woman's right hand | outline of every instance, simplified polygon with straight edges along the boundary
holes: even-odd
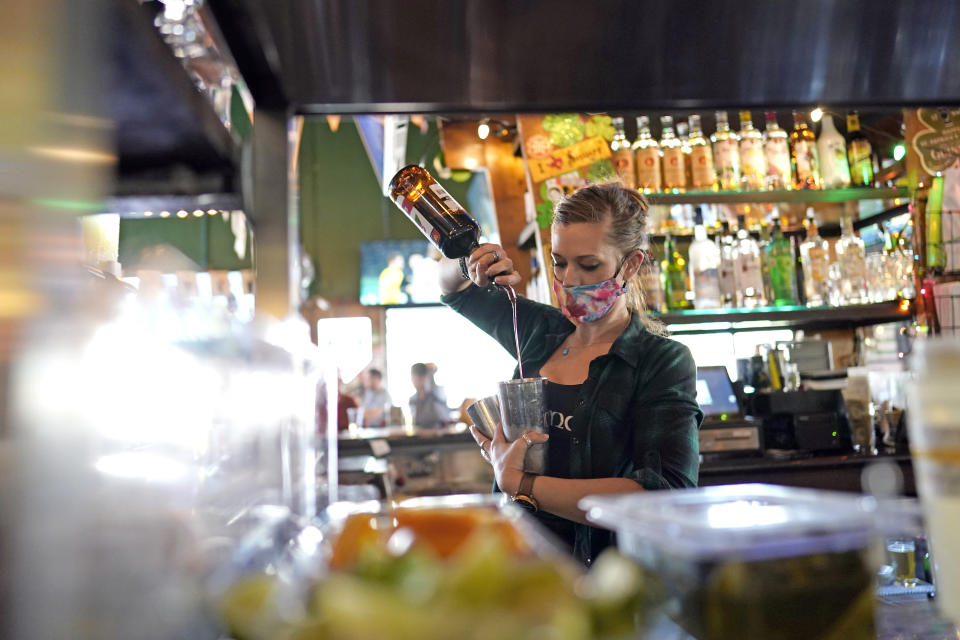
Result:
[[[485,287],[492,281],[496,284],[515,287],[522,282],[522,278],[515,268],[513,263],[502,246],[491,243],[481,245],[467,258],[467,266],[472,282],[480,287]]]

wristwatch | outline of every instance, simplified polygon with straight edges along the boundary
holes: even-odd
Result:
[[[471,280],[471,279],[467,265],[467,258],[464,256],[459,258],[459,265],[461,274],[464,280]]]
[[[534,513],[539,510],[539,505],[537,501],[533,496],[533,485],[535,480],[538,476],[535,474],[524,472],[520,481],[517,492],[513,497],[513,502],[519,506],[529,511]]]

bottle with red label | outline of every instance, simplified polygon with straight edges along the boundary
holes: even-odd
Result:
[[[415,165],[410,165],[400,170],[392,179],[389,186],[392,200],[436,247],[446,258],[455,259],[468,256],[479,244],[480,227],[477,221],[423,168]]]

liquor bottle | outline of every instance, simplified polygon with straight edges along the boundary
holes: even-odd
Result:
[[[748,308],[765,306],[766,302],[759,247],[757,243],[751,236],[746,226],[745,216],[741,214],[738,218],[738,229],[736,242],[737,266],[738,306]]]
[[[757,244],[759,249],[761,272],[763,283],[764,296],[767,301],[772,304],[773,297],[772,296],[771,275],[772,269],[770,256],[768,254],[768,250],[771,240],[770,226],[767,220],[762,220],[760,226],[760,239]]]
[[[612,117],[612,124],[615,130],[614,136],[610,144],[611,148],[611,161],[618,176],[623,185],[629,188],[636,188],[636,176],[634,164],[634,156],[630,143],[626,137],[624,130],[624,121],[622,117]]]
[[[722,304],[726,307],[734,307],[737,303],[737,261],[736,246],[734,238],[730,231],[729,221],[723,220],[722,225],[722,233],[717,239],[721,259],[719,275],[719,284]]]
[[[741,190],[763,190],[766,173],[766,163],[764,155],[763,135],[753,125],[750,111],[740,111],[741,129],[739,133],[739,146],[741,173]]]
[[[688,122],[682,119],[677,119],[676,124],[677,136],[681,144],[681,149],[684,155],[684,166],[685,178],[684,176],[685,185],[689,187],[691,184],[691,151],[689,143],[689,127]]]
[[[389,183],[391,197],[395,203],[445,257],[452,259],[468,256],[478,245],[480,230],[479,224],[466,211],[425,169],[416,165],[410,165],[400,170]]]
[[[820,189],[820,181],[819,162],[814,133],[807,124],[804,116],[799,111],[793,111],[794,127],[790,133],[791,151],[791,160],[794,177],[794,189]]]
[[[848,218],[844,217],[841,221],[841,236],[835,247],[840,273],[840,280],[838,284],[838,298],[840,304],[858,304],[866,301],[866,275],[865,248],[863,240],[856,235]]]
[[[774,306],[791,306],[797,304],[797,294],[794,273],[795,269],[793,252],[790,241],[783,235],[779,220],[774,220],[771,239],[767,248],[768,262],[770,269],[771,301]]]
[[[829,189],[850,187],[851,182],[850,170],[848,162],[846,144],[842,135],[836,130],[832,116],[825,114],[822,119],[821,132],[817,142],[818,153],[819,157],[822,188]]]
[[[638,136],[633,145],[637,188],[642,190],[646,193],[657,192],[661,190],[661,156],[658,142],[651,136],[648,116],[637,116],[637,122]]]
[[[701,127],[701,119],[699,115],[694,114],[689,117],[690,129],[690,135],[688,143],[690,149],[691,179],[690,184],[694,190],[703,191],[716,191],[718,187],[711,146],[703,135]]]
[[[688,298],[689,284],[687,280],[686,261],[676,247],[676,242],[668,232],[665,241],[665,258],[662,265],[665,299],[667,307],[670,311],[689,309],[691,304]]]
[[[812,208],[808,208],[805,225],[806,229],[806,239],[800,246],[806,304],[810,307],[823,306],[829,302],[829,247],[827,242],[820,237]]]
[[[765,112],[764,152],[767,171],[765,183],[765,188],[771,190],[784,190],[793,188],[790,151],[787,132],[779,126],[774,110]]]
[[[730,130],[726,111],[716,111],[716,131],[710,137],[713,147],[714,162],[720,190],[738,190],[740,186],[740,171],[739,140],[737,134]]]
[[[797,304],[805,307],[807,303],[805,295],[805,284],[801,248],[802,240],[798,234],[791,237],[791,244],[793,255],[794,265],[793,265],[796,284]]]
[[[689,249],[689,272],[692,289],[694,293],[694,306],[698,309],[704,309],[717,308],[721,306],[721,296],[719,280],[719,272],[721,260],[720,251],[714,242],[709,240],[703,222],[702,210],[698,207],[695,217],[695,238]]]
[[[641,280],[641,285],[644,297],[644,301],[647,309],[657,313],[661,313],[665,311],[665,305],[661,270],[660,263],[656,260],[652,259],[650,260],[645,260],[640,270]],[[648,250],[650,246],[644,246],[644,252],[649,254]]]
[[[674,132],[674,124],[672,116],[661,116],[662,134],[660,144],[662,155],[663,181],[664,189],[668,191],[681,192],[685,190],[686,184],[685,161],[681,143]]]
[[[874,178],[872,152],[872,147],[869,141],[860,129],[859,117],[857,111],[849,111],[847,117],[847,131],[849,139],[847,149],[852,185],[858,187],[873,186]]]

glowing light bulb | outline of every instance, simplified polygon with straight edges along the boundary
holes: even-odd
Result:
[[[488,137],[490,130],[489,124],[486,122],[481,122],[478,127],[477,132],[478,137],[482,140],[484,140]]]
[[[896,161],[903,159],[906,154],[906,148],[903,143],[899,143],[893,147],[893,159]]]
[[[823,115],[823,111],[819,106],[810,112],[811,121],[815,123],[820,121]]]

